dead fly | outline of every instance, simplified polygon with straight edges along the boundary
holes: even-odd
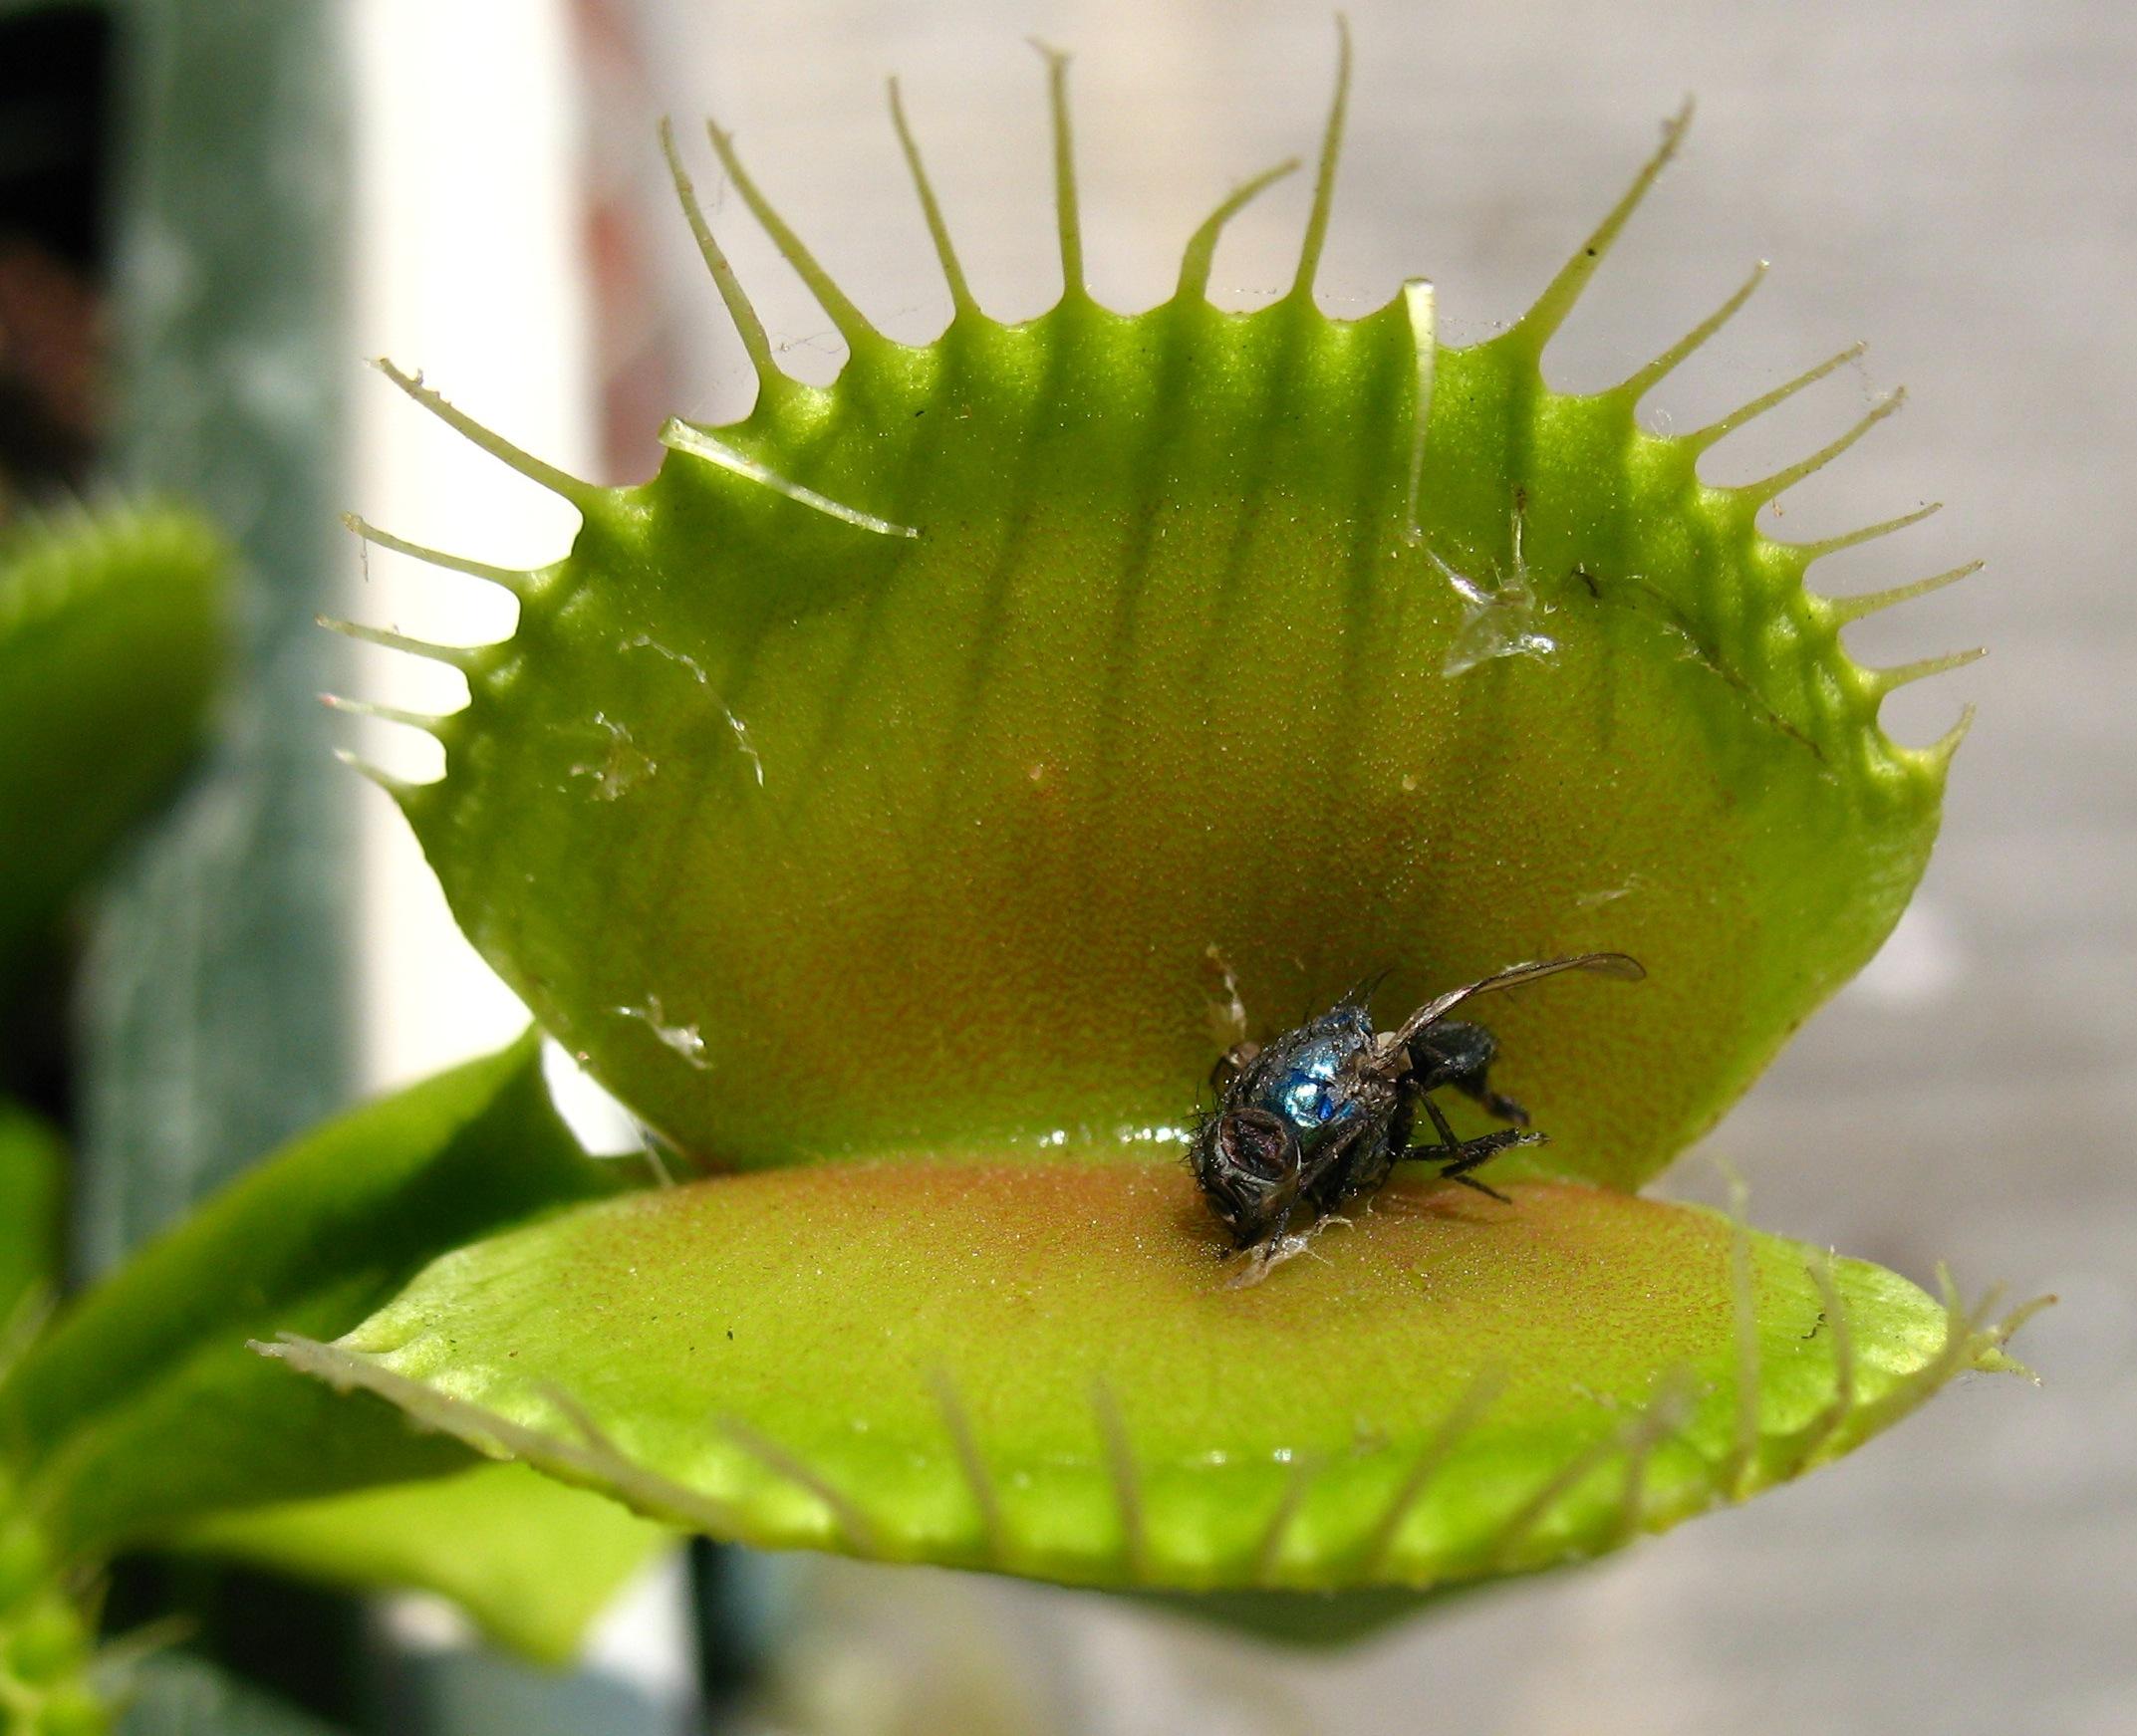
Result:
[[[1514,965],[1427,1002],[1395,1031],[1375,1033],[1368,1008],[1372,985],[1362,986],[1326,1012],[1264,1046],[1243,1042],[1223,1057],[1212,1078],[1219,1102],[1197,1129],[1188,1158],[1196,1180],[1238,1251],[1252,1251],[1244,1283],[1304,1249],[1311,1233],[1352,1199],[1376,1193],[1398,1161],[1431,1162],[1443,1177],[1504,1200],[1471,1172],[1505,1149],[1542,1142],[1522,1108],[1490,1090],[1487,1077],[1498,1048],[1488,1029],[1446,1017],[1470,997],[1578,969],[1629,981],[1645,977],[1644,967],[1625,953],[1600,952]],[[1459,1139],[1431,1094],[1445,1087],[1457,1089],[1514,1127]],[[1425,1144],[1411,1144],[1414,1121],[1422,1109],[1436,1136]]]

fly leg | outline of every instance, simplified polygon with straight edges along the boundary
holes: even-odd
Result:
[[[1467,1140],[1459,1139],[1439,1107],[1428,1097],[1419,1098],[1439,1137],[1438,1144],[1410,1147],[1404,1156],[1437,1164],[1442,1176],[1510,1205],[1510,1198],[1469,1173],[1506,1149],[1542,1143],[1546,1136],[1538,1132],[1516,1129],[1501,1129]]]

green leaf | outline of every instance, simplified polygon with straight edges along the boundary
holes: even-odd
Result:
[[[458,1604],[492,1639],[541,1662],[564,1664],[577,1652],[587,1629],[628,1580],[674,1539],[670,1530],[635,1517],[609,1500],[557,1483],[519,1465],[486,1465],[452,1476],[217,1516],[184,1530],[169,1541],[181,1551],[227,1557],[361,1591],[427,1589]]]
[[[436,1077],[305,1135],[259,1166],[82,1300],[0,1385],[0,1435],[62,1552],[106,1552],[207,1514],[465,1468],[465,1452],[409,1433],[384,1406],[338,1404],[263,1365],[245,1343],[283,1328],[334,1334],[364,1318],[435,1253],[563,1201],[586,1200],[611,1187],[552,1112],[532,1036],[501,1053]]]
[[[0,1368],[7,1360],[6,1329],[18,1311],[40,1292],[55,1287],[59,1276],[61,1199],[65,1172],[65,1147],[54,1129],[21,1108],[0,1100]]]
[[[230,556],[224,541],[194,513],[166,506],[136,510],[113,507],[24,517],[0,531],[0,972],[100,863],[123,832],[163,791],[194,750],[226,657]]]
[[[108,1700],[93,1663],[95,1622],[78,1576],[69,1576],[53,1560],[18,1487],[0,1464],[0,1731],[7,1736],[93,1736],[110,1728]]]
[[[1886,1271],[1747,1231],[1709,1211],[1560,1182],[1518,1184],[1511,1207],[1454,1190],[1398,1182],[1370,1212],[1250,1288],[1229,1284],[1207,1217],[1185,1174],[1149,1166],[953,1164],[915,1158],[728,1178],[580,1208],[448,1254],[336,1347],[289,1343],[279,1354],[329,1380],[383,1394],[435,1428],[617,1496],[645,1513],[749,1543],[977,1568],[1095,1586],[1209,1591],[1430,1587],[1591,1556],[1833,1458],[1897,1418],[1960,1369],[2001,1365],[2000,1336]]]
[[[1954,736],[1926,751],[1895,744],[1877,718],[1901,672],[1859,668],[1839,639],[1856,609],[1809,593],[1804,573],[1831,545],[1773,541],[1759,509],[1836,450],[1742,488],[1704,484],[1697,464],[1718,435],[1645,433],[1636,406],[1682,350],[1610,390],[1576,398],[1544,383],[1542,350],[1678,136],[1676,127],[1633,191],[1520,322],[1471,349],[1441,346],[1429,287],[1413,284],[1358,321],[1327,318],[1311,296],[1329,177],[1293,291],[1252,315],[1211,307],[1199,244],[1173,301],[1131,317],[1095,305],[1072,262],[1062,303],[1028,325],[1001,325],[963,295],[939,340],[914,348],[883,339],[778,225],[720,136],[728,176],[818,292],[852,354],[830,388],[796,384],[757,336],[759,401],[732,427],[669,423],[662,472],[642,487],[594,488],[517,451],[403,374],[414,397],[577,506],[585,521],[567,557],[524,575],[435,557],[513,588],[522,610],[506,643],[413,649],[466,670],[472,704],[436,722],[446,777],[397,792],[469,937],[603,1082],[687,1150],[725,1167],[928,1149],[1146,1157],[1175,1145],[1217,1056],[1380,973],[1390,1022],[1438,991],[1519,960],[1602,948],[1634,952],[1652,972],[1640,990],[1569,980],[1493,1003],[1506,1087],[1553,1136],[1527,1167],[1636,1187],[1707,1126],[1889,931],[1928,860]],[[1064,252],[1082,258],[1068,199]]]

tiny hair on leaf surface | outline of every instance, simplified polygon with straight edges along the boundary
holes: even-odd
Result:
[[[1272,176],[1245,183],[1191,242],[1176,296],[1132,317],[1101,308],[1085,290],[1065,61],[1049,57],[1064,293],[1049,313],[1003,325],[972,300],[903,104],[893,122],[954,299],[947,329],[925,346],[883,338],[785,223],[726,130],[709,136],[730,183],[840,329],[851,358],[827,387],[786,376],[695,193],[687,134],[663,134],[686,215],[759,378],[753,411],[718,429],[671,419],[656,477],[614,489],[563,476],[391,364],[393,381],[583,515],[570,552],[524,574],[409,550],[510,586],[521,606],[510,639],[468,648],[370,637],[464,669],[471,703],[430,726],[445,748],[442,780],[394,790],[473,942],[596,1076],[691,1159],[719,1168],[954,1147],[1131,1160],[1170,1157],[1208,1074],[1212,1010],[1231,996],[1261,1037],[1375,972],[1408,1004],[1518,959],[1611,948],[1642,958],[1653,980],[1606,1012],[1592,989],[1511,998],[1500,1008],[1507,1088],[1553,1135],[1506,1167],[1636,1188],[1716,1119],[1798,1024],[1882,943],[1926,865],[1956,731],[1928,749],[1897,745],[1877,721],[1886,692],[1943,664],[1860,668],[1838,638],[1858,605],[1812,594],[1805,570],[1854,539],[1777,543],[1756,516],[1898,406],[1893,397],[1817,453],[1740,488],[1700,479],[1708,446],[1836,366],[1829,363],[1691,436],[1643,432],[1635,407],[1756,285],[1617,387],[1575,397],[1545,384],[1541,356],[1683,135],[1681,114],[1630,190],[1517,323],[1480,345],[1445,347],[1422,280],[1356,321],[1320,313],[1312,289],[1336,187],[1344,99],[1331,112],[1292,289],[1256,313],[1221,312],[1202,293],[1221,221]]]
[[[653,1518],[755,1544],[969,1567],[1102,1587],[1233,1592],[1421,1588],[1591,1557],[1835,1457],[1905,1414],[1955,1373],[2007,1366],[1999,1349],[2009,1326],[1870,1266],[1755,1232],[1714,1212],[1561,1181],[1516,1183],[1510,1205],[1405,1180],[1259,1287],[1223,1283],[1216,1239],[1188,1178],[1175,1167],[947,1162],[912,1155],[698,1182],[573,1209],[444,1255],[390,1305],[334,1346],[293,1339],[267,1349],[333,1383],[386,1396],[424,1425],[615,1496]]]

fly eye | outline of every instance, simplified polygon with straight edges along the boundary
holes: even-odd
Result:
[[[1290,1128],[1277,1116],[1262,1111],[1235,1111],[1222,1116],[1215,1127],[1217,1149],[1224,1166],[1234,1174],[1269,1186],[1286,1180],[1295,1166],[1296,1142]]]

